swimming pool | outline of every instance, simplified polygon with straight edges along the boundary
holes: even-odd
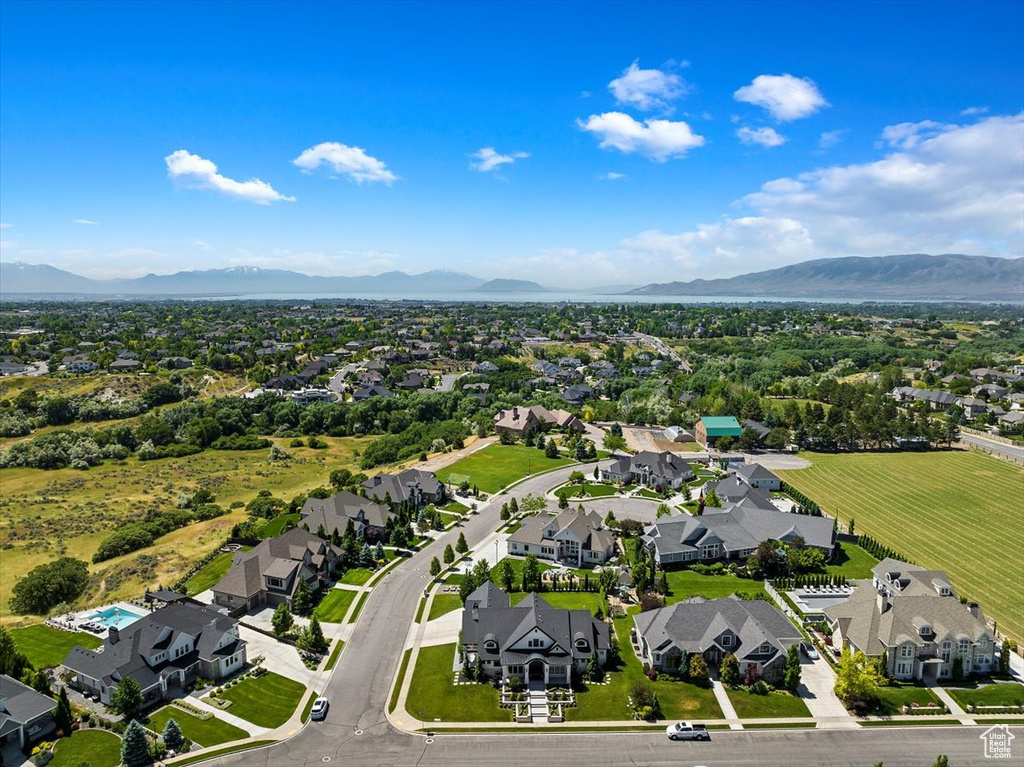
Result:
[[[142,618],[143,616],[123,608],[114,606],[97,612],[88,618],[89,621],[108,627],[112,626],[120,630]]]

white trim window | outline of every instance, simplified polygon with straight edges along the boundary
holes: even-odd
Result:
[[[906,644],[901,646],[900,651],[900,657],[908,658],[913,656],[913,645]]]

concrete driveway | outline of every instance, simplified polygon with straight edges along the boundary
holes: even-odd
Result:
[[[849,727],[854,729],[858,726],[846,711],[845,707],[834,693],[835,673],[824,657],[814,661],[801,656],[801,684],[797,692],[805,702],[812,716],[819,719],[819,726],[825,728]]]
[[[239,629],[240,636],[247,642],[247,656],[250,660],[262,654],[265,658],[264,668],[271,670],[281,675],[299,682],[304,685],[309,685],[316,676],[316,672],[307,668],[303,663],[296,648],[240,624]]]

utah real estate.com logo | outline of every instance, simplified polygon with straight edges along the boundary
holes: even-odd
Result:
[[[992,759],[1011,759],[1011,741],[1016,737],[1010,732],[1008,724],[1000,724],[990,728],[980,735],[984,745],[984,757]]]

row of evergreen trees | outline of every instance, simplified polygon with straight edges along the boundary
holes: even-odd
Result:
[[[817,503],[788,483],[783,481],[781,484],[781,490],[792,498],[798,504],[794,511],[799,514],[814,516],[822,516],[821,509]]]
[[[844,586],[848,585],[848,580],[846,576],[839,575],[817,574],[804,574],[804,575],[776,578],[771,582],[776,589],[787,590],[809,586]]]
[[[858,545],[877,559],[892,558],[912,564],[914,564],[911,560],[898,552],[888,547],[881,544],[869,536],[864,535],[857,536]]]

